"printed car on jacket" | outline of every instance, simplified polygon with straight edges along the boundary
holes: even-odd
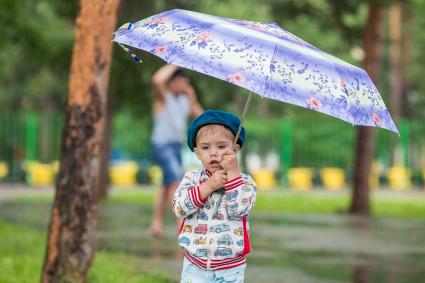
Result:
[[[222,220],[224,218],[223,214],[222,214],[219,212],[217,212],[217,213],[213,215],[213,219]]]
[[[199,225],[195,227],[194,233],[199,234],[206,234],[208,232],[208,228],[206,224],[199,224]]]
[[[243,236],[243,230],[240,226],[239,228],[234,229],[234,234],[238,236]]]
[[[223,232],[230,231],[230,226],[227,224],[219,224],[211,226],[210,231],[212,232],[219,233]]]
[[[227,234],[220,236],[221,237],[217,240],[217,244],[220,245],[232,245],[233,243],[233,241],[230,235],[228,234]]]
[[[237,214],[237,210],[239,205],[238,203],[234,203],[232,204],[227,206],[229,214],[235,215]]]
[[[207,257],[207,250],[205,249],[197,249],[197,250],[194,255],[196,257],[201,257],[199,258],[206,257]]]
[[[193,242],[195,245],[199,245],[202,244],[200,245],[206,244],[206,238],[200,237],[201,238],[194,239]]]
[[[226,194],[224,198],[228,201],[231,202],[231,201],[235,201],[238,195],[238,191],[236,190],[232,191],[231,192]]]
[[[229,256],[233,254],[232,250],[229,248],[222,247],[218,247],[215,252],[214,255],[217,256]]]
[[[189,198],[185,198],[184,203],[188,209],[193,209],[194,207],[192,203]]]
[[[202,211],[198,211],[200,212],[197,214],[197,220],[203,220],[207,221],[208,219],[208,217],[206,213]]]
[[[180,244],[184,244],[188,246],[189,246],[191,241],[190,240],[188,237],[182,236],[184,237],[180,237],[178,240],[178,241]]]
[[[181,206],[177,206],[177,210],[183,217],[184,215],[185,217],[186,213]]]
[[[191,230],[193,230],[191,225],[185,225],[182,229],[182,233],[187,233],[185,232],[190,233],[193,231]]]

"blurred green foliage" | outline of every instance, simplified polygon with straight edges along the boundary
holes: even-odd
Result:
[[[412,25],[403,31],[411,35],[412,53],[412,57],[409,65],[410,67],[408,75],[412,83],[412,87],[408,97],[410,109],[409,114],[409,118],[424,122],[425,120],[425,82],[424,78],[425,70],[425,52],[423,51],[425,48],[425,17],[423,16],[425,13],[425,1],[421,0],[415,0],[411,11],[412,15]]]
[[[0,43],[0,96],[0,109],[35,109],[40,110],[48,108],[57,108],[63,104],[66,92],[72,46],[74,20],[72,16],[65,17],[59,14],[60,1],[26,1],[22,2],[12,1],[2,1],[2,8],[0,12],[0,20],[2,39]]]
[[[66,96],[73,41],[74,26],[79,6],[79,0],[67,1],[48,0],[26,1],[3,0],[0,18],[2,39],[0,43],[0,111],[11,110],[42,112],[46,111],[62,112]],[[352,56],[352,49],[362,47],[362,34],[370,1],[288,0],[259,1],[253,0],[207,0],[203,1],[187,0],[159,0],[155,1],[123,0],[118,13],[117,27],[126,22],[134,22],[156,13],[177,7],[221,16],[259,21],[275,22],[295,35],[332,54],[355,65],[362,64]],[[264,123],[263,127],[269,129],[262,134],[253,127],[253,141],[258,144],[257,148],[274,147],[277,152],[281,143],[278,136],[271,141],[266,138],[270,132],[280,134],[276,126],[283,119],[293,120],[293,164],[297,166],[338,166],[351,169],[354,152],[353,140],[355,128],[336,119],[283,103],[254,97],[249,114],[250,120],[275,120],[277,123]],[[115,44],[114,48],[109,91],[112,101],[114,114],[113,133],[113,148],[120,151],[121,155],[136,158],[146,157],[149,152],[151,124],[151,92],[150,77],[165,62],[147,52],[136,51],[144,61],[142,65],[132,63],[128,55]],[[424,33],[425,21],[422,16],[425,11],[424,1],[412,0],[404,3],[409,6],[412,13],[410,24],[406,31],[412,43],[412,58],[408,75],[411,85],[407,107],[410,121],[422,121],[425,117],[425,81],[421,77],[425,71],[424,56],[425,38]],[[247,91],[224,82],[195,72],[188,72],[204,108],[221,109],[240,113],[246,98]],[[391,133],[379,130],[377,145],[380,151],[377,155],[385,151],[389,154]],[[388,79],[383,79],[380,90],[388,90]],[[380,91],[388,107],[388,93]],[[388,72],[384,71],[382,76],[388,76]],[[386,6],[390,1],[382,1]]]

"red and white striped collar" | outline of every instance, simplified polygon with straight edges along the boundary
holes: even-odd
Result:
[[[211,173],[208,169],[204,169],[205,173],[208,177],[209,179],[212,175],[212,171]]]

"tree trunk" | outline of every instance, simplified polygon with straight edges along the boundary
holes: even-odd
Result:
[[[390,79],[390,110],[393,120],[397,123],[401,115],[402,105],[403,80],[402,69],[402,53],[401,20],[402,14],[401,3],[397,0],[392,0],[389,10],[389,34],[390,40],[389,55],[390,69],[389,67]],[[391,154],[391,165],[399,164],[403,164],[404,158],[401,153],[402,152],[399,143],[399,138],[396,136],[391,136],[390,150]]]
[[[401,13],[402,15],[401,5],[398,0],[393,0],[390,7],[389,14],[389,24],[390,46],[389,58],[390,64],[390,108],[392,117],[396,121],[400,117],[401,113],[401,97],[403,89],[402,66],[402,55],[401,49],[402,45],[401,30]]]
[[[105,123],[105,115],[112,43],[111,36],[115,26],[116,16],[119,0],[80,0],[80,12],[76,22],[76,30],[69,82],[65,121],[62,136],[60,167],[54,202],[52,206],[49,229],[49,233],[44,263],[40,282],[87,282],[87,274],[93,259],[95,250],[95,234],[98,210],[96,191],[99,180],[100,152]]]
[[[110,183],[109,172],[110,150],[111,146],[112,124],[113,111],[112,106],[112,97],[108,96],[106,109],[105,116],[105,127],[103,137],[103,142],[101,150],[100,162],[99,185],[97,190],[98,192],[98,198],[103,199],[107,197]]]
[[[352,283],[371,283],[372,281],[373,276],[372,271],[370,266],[365,265],[354,266],[353,277]]]
[[[353,186],[350,213],[366,215],[370,215],[369,194],[369,177],[374,148],[374,128],[362,126],[358,128],[355,168],[353,182]],[[370,5],[368,19],[364,33],[364,42],[365,55],[364,67],[376,85],[379,78],[382,49],[383,21],[383,11],[379,4],[374,3]]]
[[[402,68],[401,66],[402,82],[402,95],[401,117],[408,117],[410,113],[408,106],[409,106],[408,100],[409,90],[409,81],[407,77],[408,70],[407,70],[411,62],[411,32],[407,29],[411,28],[411,17],[412,19],[411,4],[409,3],[404,3],[402,6],[402,43],[401,50],[402,48],[401,62]]]

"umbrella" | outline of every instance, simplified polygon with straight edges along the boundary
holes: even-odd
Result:
[[[377,89],[366,72],[319,49],[283,29],[274,23],[265,23],[220,17],[179,9],[174,9],[147,18],[133,24],[128,23],[120,27],[114,34],[113,41],[118,43],[133,56],[135,62],[143,61],[125,46],[129,46],[147,51],[163,59],[168,63],[173,64],[209,75],[250,90],[249,96],[241,120],[243,121],[253,92],[268,98],[296,105],[333,116],[355,125],[375,126],[399,133]]]

